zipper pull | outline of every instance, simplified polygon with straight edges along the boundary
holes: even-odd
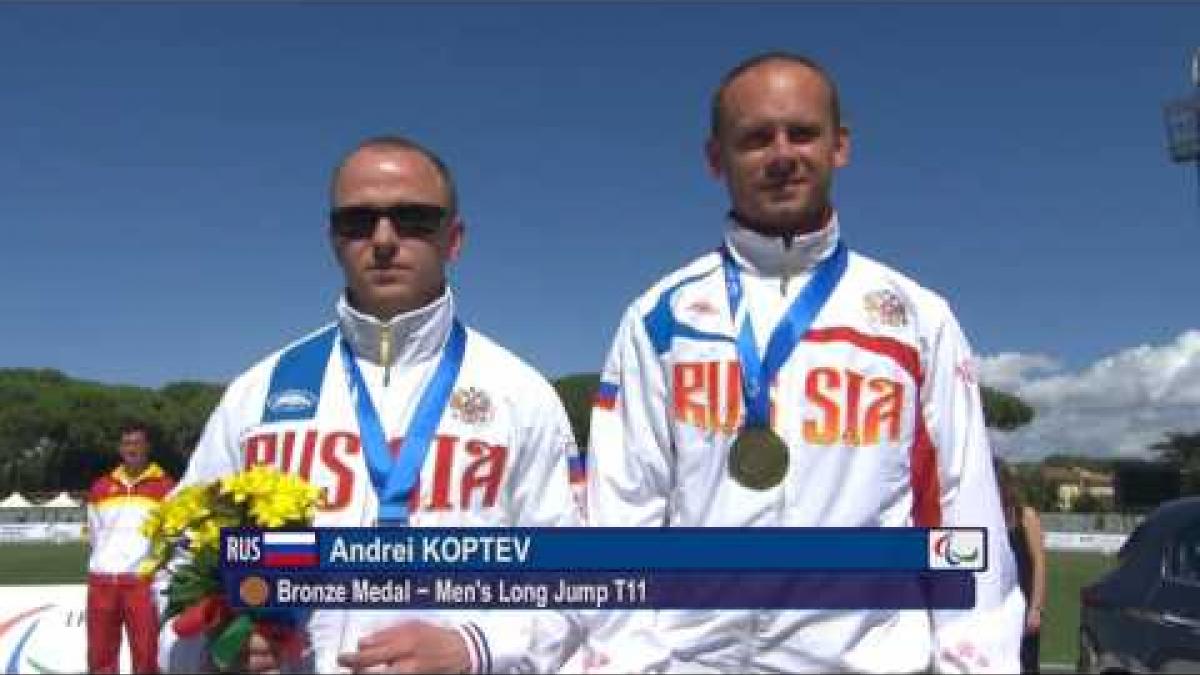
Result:
[[[780,283],[780,290],[781,296],[786,296],[789,278],[787,257],[786,252],[789,252],[793,244],[794,233],[785,233],[782,238],[785,251],[782,268],[783,266]]]
[[[390,370],[392,358],[392,332],[386,325],[381,327],[380,342],[380,357],[384,370],[383,385],[388,386],[390,379]]]

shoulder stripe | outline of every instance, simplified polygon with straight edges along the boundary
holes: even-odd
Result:
[[[657,354],[661,355],[669,351],[672,340],[677,336],[700,340],[711,340],[733,342],[733,337],[705,332],[677,323],[674,317],[671,306],[675,294],[683,287],[701,280],[722,268],[716,266],[711,270],[686,277],[663,292],[654,306],[642,319],[647,334]]]
[[[273,370],[262,416],[262,423],[290,420],[305,420],[314,418],[319,403],[323,381],[338,330],[336,325],[331,325],[308,338],[290,347],[280,355]]]
[[[928,432],[925,422],[920,398],[918,396],[916,408],[916,428],[912,445],[910,449],[910,477],[913,498],[912,509],[912,519],[914,527],[940,527],[942,523],[942,514],[940,500],[940,484],[938,472],[937,453]]]
[[[837,342],[845,342],[865,350],[889,357],[905,370],[916,383],[922,383],[922,373],[919,354],[915,348],[903,342],[891,338],[869,335],[848,327],[829,327],[831,328],[811,329],[804,336],[805,341],[822,343]]]

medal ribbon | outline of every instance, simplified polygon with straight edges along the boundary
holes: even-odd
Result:
[[[348,343],[344,338],[340,340],[343,363],[347,372],[351,395],[354,400],[361,441],[367,460],[368,470],[379,501],[379,524],[386,526],[406,526],[408,521],[408,501],[419,475],[435,432],[445,409],[462,364],[466,341],[466,328],[455,318],[440,361],[415,410],[396,460],[392,456],[377,412]]]
[[[746,413],[745,427],[769,428],[769,395],[771,383],[803,337],[843,276],[848,262],[848,249],[840,239],[833,253],[816,266],[811,278],[781,319],[769,338],[765,358],[760,359],[752,323],[747,313],[736,341],[742,369],[743,395]],[[731,317],[736,324],[737,313],[742,301],[743,291],[739,270],[728,248],[723,245],[720,250],[726,283]]]

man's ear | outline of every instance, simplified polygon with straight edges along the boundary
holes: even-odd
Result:
[[[714,178],[719,179],[723,178],[724,174],[724,169],[721,154],[720,144],[716,138],[710,136],[705,145],[705,154],[710,173]]]
[[[446,262],[456,262],[460,255],[463,246],[465,242],[465,235],[466,225],[460,214],[456,214],[450,224],[448,234],[448,242],[446,254]]]
[[[340,267],[341,263],[340,255],[338,245],[338,235],[331,230],[328,230],[328,238],[330,247],[330,251],[336,264]]]
[[[842,168],[848,165],[850,160],[851,142],[851,136],[850,129],[846,126],[840,126],[836,133],[834,155],[834,164],[835,168]]]

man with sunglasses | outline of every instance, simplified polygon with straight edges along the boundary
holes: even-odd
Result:
[[[329,239],[345,278],[345,291],[337,302],[334,322],[263,360],[231,383],[206,428],[181,484],[212,480],[254,464],[269,464],[302,476],[323,490],[316,527],[392,526],[441,527],[580,526],[575,490],[580,487],[578,454],[565,411],[551,386],[534,369],[457,319],[454,294],[447,283],[446,268],[461,252],[465,235],[450,171],[433,153],[404,137],[379,137],[363,142],[343,160],[333,176]],[[558,669],[577,639],[573,624],[558,612],[452,612],[315,610],[304,623],[310,647],[300,663],[289,663],[277,645],[256,635],[248,642],[240,666],[250,672],[292,669],[321,672],[364,671],[442,672],[547,671]],[[172,639],[165,632],[164,668],[192,671],[195,645]]]
[[[818,64],[800,55],[767,52],[733,67],[715,90],[706,156],[713,176],[725,183],[731,204],[718,250],[700,257],[656,284],[628,307],[604,368],[591,425],[587,504],[591,526],[922,528],[959,527],[987,528],[987,568],[974,574],[976,601],[970,610],[889,609],[697,610],[616,613],[597,617],[590,636],[591,662],[623,673],[653,669],[683,672],[1017,672],[1023,609],[992,468],[970,348],[944,299],[881,263],[848,251],[830,196],[834,173],[849,162],[849,130],[842,124],[835,83]],[[659,644],[659,649],[629,650],[634,638]],[[880,608],[903,600],[877,597]]]

